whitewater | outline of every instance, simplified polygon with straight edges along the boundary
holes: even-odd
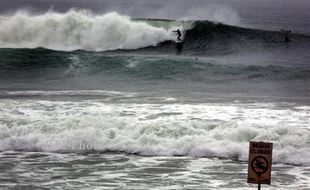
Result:
[[[1,16],[0,25],[0,188],[7,189],[212,189],[252,189],[257,187],[246,183],[249,141],[264,141],[273,143],[273,169],[271,184],[263,189],[300,189],[305,190],[309,188],[310,156],[310,36],[294,32],[290,35],[291,43],[284,43],[282,32],[263,28],[253,28],[225,23],[225,19],[217,20],[176,20],[141,18],[134,18],[114,12],[98,14],[85,10],[73,9],[63,13],[51,11],[41,14],[35,14],[28,11],[19,11]],[[176,50],[176,29],[182,29],[183,47],[181,52]]]
[[[308,144],[309,134],[309,107],[296,107],[292,110],[286,108],[280,109],[273,104],[233,104],[229,105],[216,103],[195,105],[187,104],[178,104],[168,100],[168,104],[112,104],[95,101],[86,101],[74,103],[41,101],[6,101],[1,103],[3,113],[1,116],[9,125],[2,123],[1,132],[2,137],[0,150],[19,150],[53,152],[62,151],[75,152],[82,148],[97,151],[118,151],[152,156],[161,155],[170,156],[179,155],[185,155],[197,157],[210,157],[231,158],[246,161],[248,150],[247,145],[250,140],[257,141],[274,141],[274,162],[298,165],[310,165],[309,159],[303,159],[309,157],[310,151]],[[18,110],[11,112],[17,104]],[[50,106],[54,113],[50,115]],[[268,107],[277,107],[272,110]],[[37,111],[33,112],[34,106]],[[194,116],[200,119],[193,119]]]
[[[79,11],[74,9],[64,14],[53,12],[48,12],[42,15],[33,15],[25,11],[21,11],[11,16],[7,16],[1,19],[0,26],[0,47],[23,48],[32,48],[41,47],[58,50],[70,51],[80,49],[94,51],[102,51],[120,49],[136,49],[149,46],[154,46],[161,42],[174,39],[174,37],[172,33],[163,28],[157,28],[145,23],[134,21],[126,16],[120,15],[115,12],[102,15],[93,15],[91,12],[84,10]]]

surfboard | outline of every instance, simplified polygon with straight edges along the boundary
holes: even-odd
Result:
[[[182,41],[178,41],[180,42],[176,42],[176,47],[177,51],[182,51],[183,47],[183,45]]]

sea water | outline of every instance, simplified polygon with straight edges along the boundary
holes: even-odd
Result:
[[[117,13],[95,14],[88,11],[71,10],[65,13],[49,12],[37,15],[22,11],[9,16],[3,16],[0,25],[0,184],[1,189],[252,189],[257,187],[246,183],[249,140],[273,142],[272,184],[263,189],[308,189],[310,185],[310,104],[310,71],[309,66],[310,36],[299,34],[291,34],[291,43],[284,43],[281,32],[246,28],[205,21],[187,21],[135,19]],[[182,28],[185,35],[183,53],[176,55],[173,31],[177,28]]]

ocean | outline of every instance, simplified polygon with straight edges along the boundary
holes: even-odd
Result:
[[[290,42],[284,42],[283,33],[275,27],[282,24],[275,19],[250,18],[233,19],[226,23],[218,13],[207,19],[138,18],[115,12],[98,14],[87,10],[74,9],[64,12],[50,11],[38,14],[22,11],[1,15],[0,22],[0,189],[20,189],[26,190],[43,189],[170,189],[255,189],[257,185],[246,183],[249,141],[264,141],[273,143],[273,160],[271,185],[262,185],[262,189],[310,189],[310,29],[307,19],[291,19],[284,29],[291,29]],[[182,31],[182,50],[176,50],[176,28]],[[274,8],[274,16],[282,13]]]

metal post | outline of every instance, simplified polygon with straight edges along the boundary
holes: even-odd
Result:
[[[258,190],[261,190],[261,184],[259,182],[258,186]]]

